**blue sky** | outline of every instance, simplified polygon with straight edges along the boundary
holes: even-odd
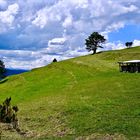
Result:
[[[126,25],[122,28],[121,28],[116,31],[112,31],[110,34],[109,32],[108,38],[109,36],[109,41],[111,42],[118,41],[118,40],[124,43],[128,41],[140,40],[140,25],[132,24],[130,25]]]
[[[134,41],[133,47],[134,46],[140,45],[140,1],[138,0],[96,0],[25,0],[0,0],[0,57],[5,63],[6,67],[10,68],[31,69],[37,67],[43,66],[49,64],[55,57],[59,60],[63,60],[82,55],[89,54],[85,49],[85,40],[91,33],[95,31],[99,32],[104,35],[107,40],[104,46],[104,50],[108,50],[121,49],[125,48],[125,41]]]

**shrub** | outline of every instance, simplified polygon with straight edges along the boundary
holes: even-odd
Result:
[[[53,62],[57,62],[57,59],[55,58],[54,57]]]
[[[18,110],[19,110],[17,106],[13,106],[12,108],[11,103],[11,96],[10,98],[6,98],[6,100],[2,103],[4,104],[0,105],[0,122],[5,123],[11,123],[12,124],[14,129],[17,129],[18,127],[18,121],[17,114]]]

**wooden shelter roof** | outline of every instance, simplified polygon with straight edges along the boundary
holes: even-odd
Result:
[[[127,61],[121,61],[117,63],[140,63],[140,60],[131,60]]]

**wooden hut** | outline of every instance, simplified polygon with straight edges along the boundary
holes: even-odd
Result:
[[[130,73],[140,72],[140,60],[131,60],[129,61],[125,61],[119,62],[118,61],[119,65],[120,72],[132,72]]]

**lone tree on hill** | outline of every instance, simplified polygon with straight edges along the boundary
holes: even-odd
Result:
[[[125,44],[127,48],[130,48],[133,44],[133,42],[126,42]]]
[[[106,39],[105,40],[104,36],[100,35],[98,32],[94,32],[84,41],[86,41],[85,46],[86,44],[86,49],[89,51],[93,51],[93,55],[94,53],[95,55],[97,48],[104,48],[100,45],[103,43],[105,43]]]
[[[3,78],[4,76],[5,70],[5,66],[3,61],[1,59],[0,61],[0,78]]]

